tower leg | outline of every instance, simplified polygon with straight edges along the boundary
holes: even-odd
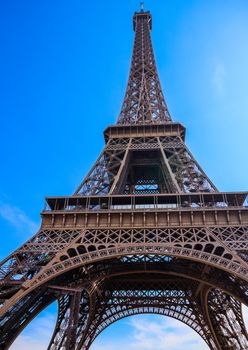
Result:
[[[86,329],[89,317],[89,298],[87,292],[78,292],[78,291],[70,295],[65,295],[60,298],[59,303],[59,312],[57,322],[53,336],[51,341],[48,347],[48,350],[58,350],[62,349],[67,350],[75,350],[82,337],[83,337]]]
[[[77,292],[71,297],[70,308],[69,319],[68,326],[66,334],[66,344],[65,349],[67,350],[71,350],[75,349],[76,344],[77,330],[79,318],[80,306],[81,296],[81,292]]]
[[[8,310],[3,317],[0,318],[0,350],[6,350],[9,348],[16,338],[32,319],[37,315],[56,299],[53,291],[47,289],[41,288],[35,291],[18,302]]]
[[[210,326],[215,339],[216,345],[219,350],[248,350],[248,338],[242,315],[241,304],[239,301],[217,289],[212,289],[208,294],[205,300],[207,301],[207,315]]]

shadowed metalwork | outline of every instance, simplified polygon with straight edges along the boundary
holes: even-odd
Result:
[[[152,16],[142,8],[140,12],[135,14],[133,20],[135,39],[130,73],[123,105],[116,125],[110,126],[104,131],[105,147],[94,165],[72,197],[48,197],[42,215],[42,224],[38,233],[0,263],[0,349],[8,349],[17,336],[34,317],[51,303],[57,300],[59,307],[57,323],[48,350],[88,350],[96,337],[109,325],[124,317],[142,313],[153,313],[169,316],[181,321],[196,331],[212,350],[248,350],[248,340],[241,312],[241,303],[248,304],[248,205],[246,192],[219,192],[185,145],[185,129],[183,125],[173,122],[164,99],[158,76],[151,39]]]

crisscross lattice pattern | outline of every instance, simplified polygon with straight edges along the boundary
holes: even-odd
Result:
[[[151,24],[151,17],[149,12],[143,13],[135,14],[134,18],[135,38],[130,73],[125,96],[121,111],[118,119],[117,124],[152,124],[170,122],[171,118],[163,95],[158,76],[150,34]]]

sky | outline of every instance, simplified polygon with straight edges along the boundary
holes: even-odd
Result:
[[[133,43],[132,18],[134,11],[139,9],[139,1],[113,0],[104,1],[62,0],[24,1],[11,0],[0,2],[0,113],[1,123],[0,134],[2,170],[0,174],[0,232],[1,236],[0,259],[2,259],[36,232],[40,223],[40,212],[43,208],[45,196],[68,195],[72,194],[98,156],[104,144],[102,133],[105,127],[116,122],[126,87]],[[248,0],[146,0],[145,9],[151,10],[153,21],[152,37],[159,73],[167,104],[174,120],[179,121],[187,127],[186,143],[198,161],[220,191],[244,191],[248,189],[247,182],[248,167],[247,154],[248,112]],[[180,350],[183,346],[178,337],[175,344],[170,343],[171,334],[184,334],[185,343],[190,349],[194,349],[191,342],[196,341],[195,349],[202,350],[206,348],[200,338],[179,323],[160,316],[138,316],[115,323],[99,336],[92,350],[110,350],[119,342],[121,348],[123,331],[128,335],[125,339],[131,343],[130,349],[161,349]],[[55,306],[41,314],[18,339],[11,349],[42,350],[55,322]]]

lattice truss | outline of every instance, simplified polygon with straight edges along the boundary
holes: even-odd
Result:
[[[130,73],[125,96],[121,111],[118,120],[117,124],[152,124],[170,122],[171,118],[164,98],[160,84],[156,66],[150,33],[151,27],[151,16],[147,12],[142,15],[134,16],[135,39],[132,58]]]
[[[242,313],[239,302],[229,295],[224,294],[217,290],[212,290],[208,296],[209,313],[209,317],[217,335],[219,343],[222,349],[244,349],[248,348],[247,334],[245,326],[243,320]]]
[[[149,194],[154,193],[197,192],[208,192],[215,191],[216,187],[212,183],[196,161],[181,138],[178,136],[166,137],[147,137],[125,138],[110,138],[102,153],[83,182],[74,194],[87,195],[104,195],[110,193],[123,193],[128,194],[141,193],[145,193]],[[143,179],[141,176],[137,179],[133,181],[133,186],[128,185],[128,172],[132,166],[131,160],[132,156],[143,166],[142,171]],[[151,176],[149,170],[149,165],[155,167],[153,162],[157,162],[160,168],[160,177],[155,175],[153,171]],[[147,167],[145,167],[145,159],[150,157]],[[139,185],[144,186],[142,191],[137,190]],[[152,151],[157,152],[153,155]],[[143,151],[143,159],[141,157]]]
[[[136,229],[59,229],[42,229],[35,236],[2,262],[0,268],[1,289],[0,300],[3,301],[17,291],[23,282],[34,279],[38,275],[40,281],[50,278],[51,274],[55,274],[65,271],[73,266],[78,266],[85,262],[109,256],[132,253],[138,254],[142,253],[170,254],[180,255],[184,257],[215,264],[221,268],[225,268],[244,277],[248,274],[247,263],[248,241],[248,230],[247,226],[231,227],[218,227],[171,228],[165,229],[158,228]]]
[[[98,159],[82,184],[76,192],[85,195],[103,195],[109,193],[112,185],[117,175],[124,157],[125,151],[123,150],[110,150],[106,146]]]
[[[229,227],[221,228],[217,227],[209,229],[204,228],[176,229],[163,229],[101,230],[43,230],[3,262],[0,269],[2,284],[0,297],[3,302],[17,292],[25,281],[32,280],[38,275],[40,281],[45,280],[53,274],[65,271],[73,266],[77,266],[85,262],[100,258],[105,256],[129,253],[151,252],[157,254],[180,254],[185,257],[189,257],[210,263],[214,263],[221,268],[225,268],[244,277],[248,272],[245,260],[241,259],[247,255],[247,227]]]

